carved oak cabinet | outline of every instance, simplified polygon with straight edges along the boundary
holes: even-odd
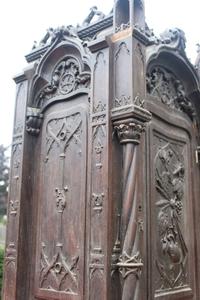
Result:
[[[111,15],[105,16],[94,7],[79,29],[69,26],[49,30],[41,41],[26,57],[29,64],[22,74],[15,78],[17,86],[15,118],[13,136],[12,155],[6,250],[5,256],[3,300],[31,300],[35,299],[70,300],[150,300],[200,299],[200,263],[198,254],[200,249],[199,229],[200,215],[199,155],[200,87],[199,82],[200,60],[198,56],[195,69],[186,57],[184,33],[178,29],[168,30],[157,39],[145,23],[143,0],[116,0]],[[92,22],[94,15],[99,17],[98,21]]]

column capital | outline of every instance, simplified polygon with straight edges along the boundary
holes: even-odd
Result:
[[[111,117],[113,122],[114,131],[116,132],[120,142],[120,144],[129,143],[139,144],[140,142],[140,138],[143,131],[145,130],[146,124],[148,122],[151,120],[151,113],[145,109],[135,105],[128,105],[126,106],[121,107],[118,109],[113,109],[111,113]]]
[[[114,130],[117,134],[120,144],[129,143],[139,144],[140,142],[140,138],[142,133],[145,129],[145,124],[139,123],[137,122],[133,119],[126,119],[128,120],[123,120],[114,122]]]

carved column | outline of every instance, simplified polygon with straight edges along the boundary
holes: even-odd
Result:
[[[22,204],[21,199],[22,190],[23,170],[23,162],[24,158],[23,154],[24,146],[24,130],[26,103],[27,98],[28,82],[24,74],[23,74],[15,78],[15,81],[17,85],[15,115],[13,137],[11,152],[12,157],[11,161],[10,180],[10,185],[8,201],[8,208],[7,212],[8,218],[6,238],[5,256],[4,263],[4,287],[2,297],[3,300],[12,300],[16,299],[17,290],[18,270],[17,268],[19,263],[20,234],[19,227],[20,217]]]
[[[141,271],[142,273],[143,262],[140,251],[140,204],[138,193],[138,182],[139,178],[138,175],[140,166],[138,164],[138,153],[141,136],[145,129],[145,124],[150,120],[151,116],[149,112],[144,109],[133,105],[129,109],[128,113],[122,110],[119,112],[113,111],[112,117],[114,129],[117,135],[119,141],[123,148],[122,192],[121,209],[120,236],[121,255],[119,257],[115,266],[120,271],[122,282],[122,300],[140,300],[139,289],[139,282]]]

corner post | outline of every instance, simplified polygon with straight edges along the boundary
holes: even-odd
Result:
[[[143,227],[140,222],[143,213],[142,209],[144,201],[142,198],[140,190],[140,181],[142,165],[138,165],[142,158],[140,151],[140,142],[144,141],[142,136],[147,124],[151,119],[151,113],[145,109],[146,85],[146,47],[149,42],[145,29],[144,1],[140,0],[116,0],[114,10],[114,33],[111,38],[113,45],[113,100],[111,114],[114,131],[122,148],[122,157],[121,176],[122,180],[121,195],[121,200],[118,206],[118,213],[120,216],[119,229],[117,243],[113,248],[113,255],[114,259],[112,265],[113,273],[120,274],[121,282],[121,300],[139,300],[144,297],[140,294],[141,288],[139,288],[140,280],[140,276],[143,270],[143,261],[141,245]]]

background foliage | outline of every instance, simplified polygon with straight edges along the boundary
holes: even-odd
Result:
[[[8,156],[7,158],[6,153],[7,148],[2,145],[0,145],[0,216],[6,214],[6,203],[8,191],[9,177]]]

